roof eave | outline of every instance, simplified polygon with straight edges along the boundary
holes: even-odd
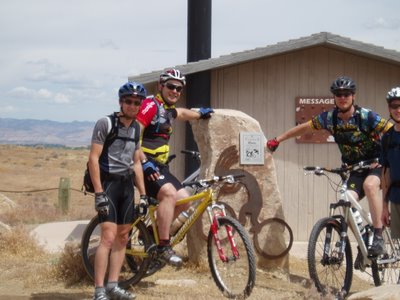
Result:
[[[400,65],[400,53],[396,51],[373,45],[357,41],[344,37],[325,32],[321,32],[313,35],[283,42],[268,46],[251,50],[234,53],[214,58],[207,59],[189,63],[184,65],[178,65],[173,67],[180,70],[185,74],[191,74],[213,69],[217,69],[266,57],[295,51],[300,49],[304,49],[317,46],[326,46],[355,53],[364,55],[373,58]],[[139,81],[145,84],[158,81],[161,70],[135,76],[129,76],[129,80],[135,81]]]

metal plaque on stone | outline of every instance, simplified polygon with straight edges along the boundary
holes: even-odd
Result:
[[[263,134],[259,132],[240,132],[240,164],[245,165],[264,165],[264,156],[265,146],[264,148],[265,139]]]

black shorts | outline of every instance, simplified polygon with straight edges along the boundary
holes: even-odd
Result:
[[[134,219],[134,176],[132,175],[120,176],[116,175],[106,176],[102,179],[102,183],[104,191],[107,195],[110,200],[109,212],[110,213],[106,216],[99,214],[99,218],[100,222],[108,221],[119,225],[132,223]]]
[[[372,175],[376,176],[379,178],[381,177],[382,167],[378,167],[380,168],[376,168],[367,170],[361,170],[360,172],[356,171],[350,173],[350,176],[348,182],[348,189],[354,191],[358,194],[360,201],[365,195],[365,193],[363,188],[363,184],[367,176]]]
[[[169,172],[169,167],[166,165],[162,165],[155,162],[155,163],[159,169],[160,176],[158,180],[154,181],[149,180],[146,178],[144,179],[146,191],[147,195],[152,197],[157,199],[157,195],[163,185],[170,183],[174,186],[177,191],[183,188],[182,184],[181,183],[174,175]]]

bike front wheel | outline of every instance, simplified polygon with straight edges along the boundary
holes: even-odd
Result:
[[[330,218],[322,218],[314,226],[309,237],[308,254],[308,264],[309,274],[319,292],[325,295],[332,294],[339,298],[347,295],[351,287],[353,272],[351,247],[348,238],[345,239],[346,244],[344,254],[341,253],[342,242],[341,241],[341,225],[336,219]]]
[[[150,248],[153,244],[152,240],[153,240],[144,223],[140,221],[134,226],[130,232],[130,236],[126,247],[127,249],[127,253],[137,253],[137,255],[130,254],[126,254],[124,262],[120,272],[119,285],[124,288],[135,284],[140,281],[142,277],[146,276],[147,269],[151,260],[151,257],[147,255],[146,250]],[[88,224],[83,234],[81,242],[81,254],[85,270],[91,279],[94,280],[94,260],[97,249],[100,243],[101,233],[98,216],[95,216]],[[108,269],[107,271],[105,279],[107,279]]]
[[[236,220],[230,217],[226,216],[217,218],[217,224],[213,224],[208,236],[207,243],[207,248],[208,260],[213,279],[218,287],[227,298],[244,299],[250,295],[255,284],[256,268],[254,251],[248,235],[242,225]],[[216,232],[213,234],[214,228]]]

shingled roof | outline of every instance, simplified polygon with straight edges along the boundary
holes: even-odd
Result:
[[[216,58],[212,58],[186,64],[174,66],[185,74],[191,74],[203,71],[210,70],[250,61],[266,57],[317,46],[324,46],[362,55],[400,65],[400,52],[371,44],[353,40],[349,38],[326,32],[322,32],[316,34],[267,46],[221,56]],[[129,76],[129,80],[138,81],[145,84],[158,81],[161,70],[151,72],[133,76]]]

